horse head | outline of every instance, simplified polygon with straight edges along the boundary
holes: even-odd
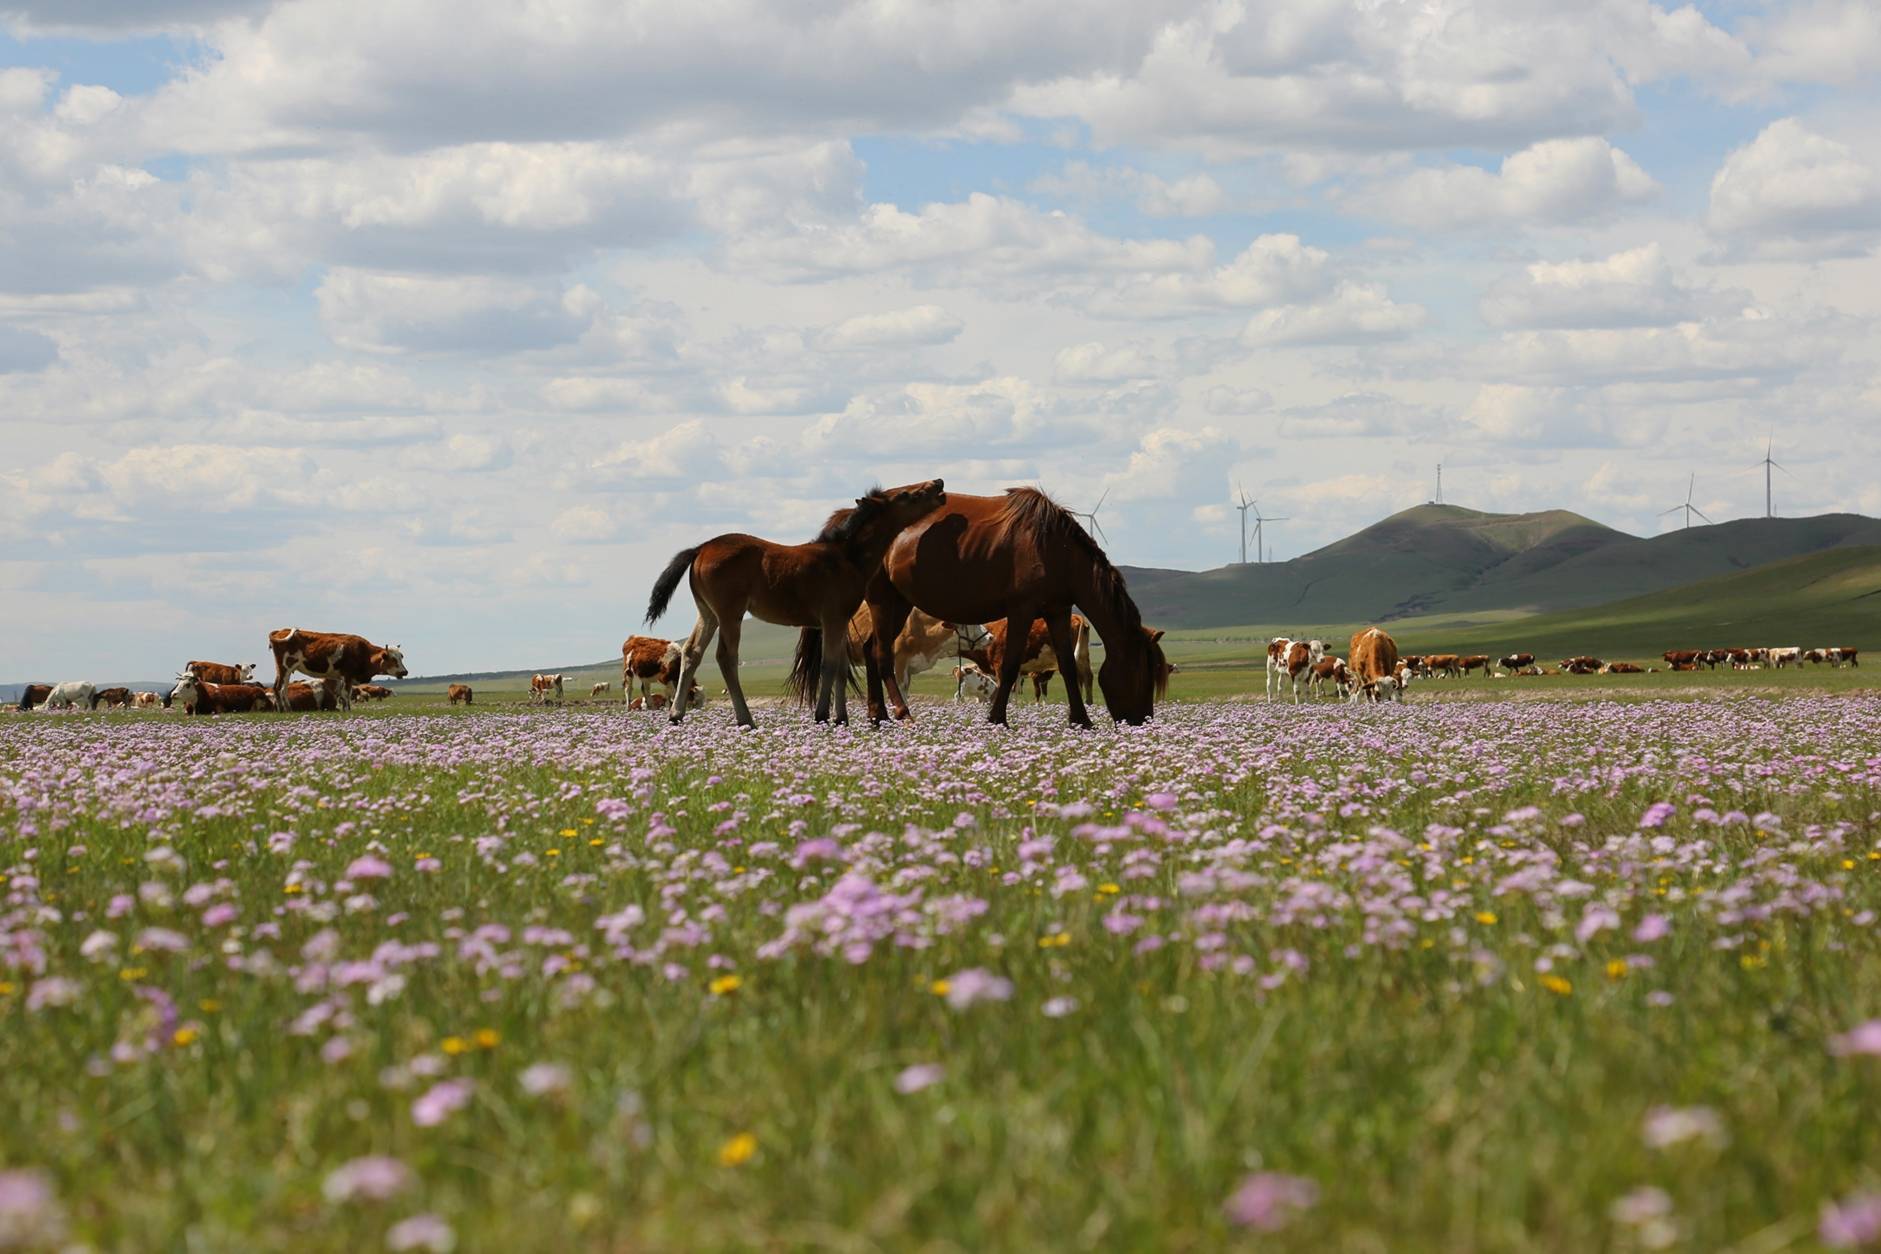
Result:
[[[1140,725],[1151,717],[1155,701],[1166,696],[1169,676],[1174,669],[1168,662],[1160,643],[1164,631],[1143,627],[1139,634],[1127,634],[1115,646],[1106,640],[1105,658],[1097,677],[1107,710],[1115,721]]]

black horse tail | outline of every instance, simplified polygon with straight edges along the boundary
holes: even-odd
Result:
[[[647,624],[651,625],[664,614],[679,583],[689,572],[694,560],[702,545],[677,552],[656,581],[649,602],[646,618]]]
[[[802,705],[811,705],[817,697],[823,664],[823,631],[816,627],[805,627],[800,630],[799,639],[791,670],[786,681],[787,691]],[[852,692],[861,693],[861,688],[853,662],[845,651],[845,681]]]

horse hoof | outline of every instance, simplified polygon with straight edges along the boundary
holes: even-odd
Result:
[[[675,714],[669,717],[669,724],[677,726],[681,721],[681,715]]]

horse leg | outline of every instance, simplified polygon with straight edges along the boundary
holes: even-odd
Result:
[[[847,616],[840,619],[826,618],[823,626],[824,646],[822,661],[822,677],[823,695],[818,704],[819,721],[827,714],[830,697],[833,691],[836,723],[839,727],[847,724],[848,651]]]
[[[894,646],[912,610],[912,604],[891,589],[891,597],[870,604],[874,630],[873,637],[872,661],[874,672],[887,687],[889,699],[893,701],[895,717],[899,720],[912,718],[903,689],[896,677]],[[876,689],[870,686],[870,718],[879,722],[886,718],[886,706],[878,707]]]
[[[1068,612],[1046,617],[1046,626],[1055,654],[1062,659],[1072,659],[1075,668],[1075,643]],[[1079,680],[1074,668],[1067,671],[1065,687],[1069,709],[1069,720],[1072,725],[1085,728],[1092,726]]]
[[[744,610],[740,606],[736,615],[726,615],[721,622],[717,656],[720,669],[733,704],[737,723],[743,726],[756,726],[744,696],[738,672],[738,654]],[[682,675],[679,705],[684,706],[684,696],[691,691]]]
[[[705,601],[696,599],[698,618],[683,650],[680,681],[681,691],[689,691],[688,685],[693,679],[703,659],[705,651],[711,644],[720,627],[718,617]],[[675,724],[681,721],[684,711],[683,705],[670,704],[670,721]]]
[[[1001,651],[999,682],[989,710],[989,723],[1006,725],[1008,704],[1012,691],[1020,679],[1020,670],[1023,664],[1024,640],[1037,616],[1029,609],[1008,615],[1007,647]]]

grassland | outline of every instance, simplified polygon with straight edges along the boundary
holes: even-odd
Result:
[[[1020,708],[1009,731],[932,700],[912,726],[838,733],[772,708],[755,734],[732,731],[724,704],[679,727],[602,708],[451,710],[412,693],[363,717],[10,716],[0,719],[1,1019],[10,1116],[0,1126],[7,1220],[45,1246],[200,1250],[410,1248],[493,1250],[735,1249],[1049,1249],[1526,1250],[1800,1248],[1881,1184],[1881,1056],[1881,943],[1881,710],[1860,693],[1758,692],[1739,677],[1690,701],[1430,700],[1379,710],[1198,703],[1170,705],[1150,727],[1072,734],[1055,711]]]

